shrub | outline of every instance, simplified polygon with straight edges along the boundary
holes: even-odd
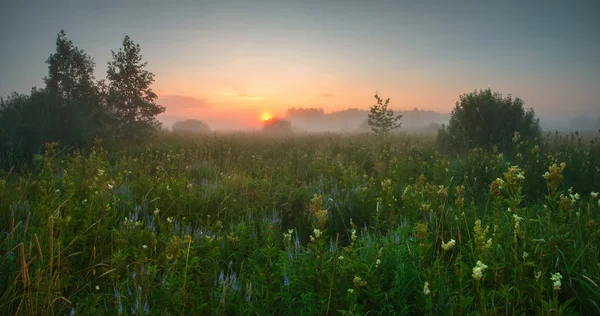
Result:
[[[519,140],[527,142],[536,142],[541,136],[541,131],[539,121],[536,117],[533,109],[524,110],[523,101],[519,98],[513,98],[510,94],[505,97],[500,93],[487,89],[461,95],[454,108],[448,125],[441,128],[438,133],[438,145],[445,151],[449,153],[463,153],[472,148],[482,148],[490,151],[495,148],[505,154],[511,154],[513,147],[513,139],[517,132]]]
[[[288,134],[293,132],[291,125],[291,121],[279,118],[272,118],[265,121],[263,127],[263,132],[277,134]]]
[[[204,122],[199,120],[190,119],[188,120],[175,122],[171,130],[175,133],[186,134],[202,134],[209,133],[210,129],[208,125]]]

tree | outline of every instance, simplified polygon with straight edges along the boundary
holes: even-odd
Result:
[[[208,125],[204,122],[199,120],[190,119],[183,121],[179,121],[173,124],[172,131],[176,133],[187,134],[198,134],[209,133],[210,129]]]
[[[385,104],[376,92],[375,97],[378,103],[374,105],[370,108],[370,113],[368,116],[368,124],[371,128],[372,131],[379,135],[384,135],[388,133],[394,129],[400,128],[401,125],[400,120],[402,117],[402,115],[394,116],[394,112],[388,108],[388,106],[390,99],[385,99]]]
[[[495,147],[502,153],[510,154],[513,147],[513,139],[516,131],[522,141],[537,141],[541,136],[541,131],[539,121],[536,117],[533,109],[524,110],[523,101],[519,98],[513,98],[510,94],[505,97],[500,93],[487,89],[461,95],[452,112],[448,126],[443,125],[438,132],[438,144],[445,150],[449,152],[458,153],[475,147],[491,150]]]
[[[265,121],[263,127],[263,131],[267,133],[280,134],[288,134],[293,132],[290,121],[283,119],[282,119],[275,117],[276,118],[272,118]]]
[[[67,39],[65,32],[61,30],[57,36],[55,53],[51,54],[47,60],[48,68],[48,74],[44,79],[46,86],[45,91],[36,91],[47,94],[43,105],[37,110],[47,118],[43,122],[50,126],[46,136],[53,136],[54,140],[62,140],[70,144],[83,144],[98,136],[105,117],[105,110],[99,90],[94,81],[94,60],[81,49],[75,46],[71,40]]]
[[[141,48],[126,35],[118,52],[112,51],[113,60],[108,63],[107,77],[108,81],[107,92],[107,102],[109,106],[115,128],[116,136],[120,138],[138,139],[147,136],[161,124],[155,119],[157,115],[165,111],[165,107],[156,103],[157,96],[150,87],[154,80],[154,74],[145,69],[147,62],[142,62]]]

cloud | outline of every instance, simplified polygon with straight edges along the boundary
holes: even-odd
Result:
[[[263,100],[264,98],[260,96],[249,95],[248,93],[239,93],[234,97],[241,98],[251,100]]]
[[[321,97],[328,98],[332,98],[333,96],[333,94],[331,93],[324,93],[320,95]]]
[[[228,92],[216,92],[215,95],[230,97],[242,99],[253,100],[264,100],[265,98],[261,96],[253,95],[251,95],[246,92],[232,92],[234,93]]]

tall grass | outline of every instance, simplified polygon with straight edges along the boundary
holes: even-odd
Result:
[[[166,136],[152,144],[131,148],[105,150],[100,144],[88,152],[65,154],[50,143],[29,169],[0,173],[0,296],[0,310],[19,315],[92,314],[302,314],[451,314],[600,314],[600,203],[596,194],[600,188],[600,141],[569,137],[548,137],[543,146],[534,146],[514,140],[517,154],[513,157],[477,150],[455,160],[438,153],[429,136],[408,135],[379,138],[369,135],[304,135],[277,137],[235,134],[171,138]]]

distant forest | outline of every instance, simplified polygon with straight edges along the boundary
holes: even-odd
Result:
[[[323,108],[291,108],[286,111],[285,119],[289,120],[296,131],[354,131],[361,130],[368,131],[369,127],[367,123],[367,118],[369,113],[368,109],[351,108],[326,114]],[[450,113],[440,113],[428,110],[420,110],[415,108],[412,110],[394,110],[394,113],[403,115],[401,120],[402,124],[401,131],[415,131],[415,130],[436,132],[439,127],[449,121],[450,117]]]

